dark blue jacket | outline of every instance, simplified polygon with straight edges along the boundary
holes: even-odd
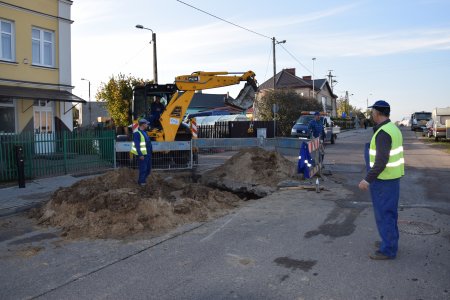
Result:
[[[322,135],[323,136],[325,135],[324,130],[324,128],[321,120],[319,119],[317,122],[314,118],[313,120],[311,120],[308,126],[308,132],[312,132],[314,138],[316,138]]]

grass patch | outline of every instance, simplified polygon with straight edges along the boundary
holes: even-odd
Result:
[[[440,139],[439,142],[436,142],[432,136],[432,138],[422,137],[422,133],[420,132],[419,134],[419,132],[415,134],[418,138],[426,144],[429,145],[434,148],[437,149],[441,150],[448,154],[450,154],[450,139]]]

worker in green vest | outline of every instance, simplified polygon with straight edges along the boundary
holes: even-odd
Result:
[[[400,183],[400,179],[404,174],[403,138],[400,129],[389,120],[390,112],[390,106],[386,101],[380,100],[368,108],[372,108],[372,117],[376,125],[373,129],[374,131],[370,144],[366,144],[366,164],[368,171],[366,176],[359,184],[360,190],[370,190],[375,218],[378,231],[381,238],[381,242],[374,242],[377,250],[368,257],[377,260],[393,259],[397,256],[399,235],[397,224]]]
[[[132,147],[130,152],[136,156],[138,161],[139,171],[138,184],[145,187],[147,178],[150,174],[151,170],[151,163],[152,147],[150,139],[146,131],[148,127],[149,122],[145,119],[139,119],[138,124],[139,126],[133,134],[133,140]]]

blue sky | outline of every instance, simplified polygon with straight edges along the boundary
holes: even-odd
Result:
[[[392,120],[399,120],[415,111],[431,111],[434,107],[450,107],[450,0],[417,0],[307,1],[242,1],[234,0],[222,1],[186,0],[185,2],[269,37],[275,36],[277,40],[286,40],[285,49],[294,55],[295,60],[280,46],[276,47],[277,72],[284,68],[296,68],[297,76],[311,75],[313,67],[311,58],[316,57],[314,72],[316,78],[323,78],[331,68],[338,82],[334,90],[336,95],[342,96],[349,90],[351,104],[361,108],[377,99],[384,99],[391,104]],[[171,83],[177,75],[189,74],[195,71],[254,71],[260,84],[273,76],[271,40],[238,28],[195,10],[175,0],[154,1],[134,0],[130,1],[114,0],[75,0],[72,6],[72,78],[76,94],[88,99],[88,84],[80,80],[83,76],[91,81],[91,97],[92,101],[99,85],[120,72],[147,79],[153,79],[151,32],[134,28],[137,23],[154,30],[157,35],[157,50],[159,83]],[[205,92],[230,92],[231,96],[236,96],[242,85]]]

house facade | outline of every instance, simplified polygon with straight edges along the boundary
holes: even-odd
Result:
[[[87,102],[72,94],[71,69],[71,26],[73,22],[70,18],[72,1],[64,0],[7,0],[0,2],[0,30],[1,34],[0,45],[0,134],[19,134],[23,132],[34,132],[37,139],[45,139],[45,135],[51,135],[58,131],[73,130],[73,122],[72,109],[74,104]]]
[[[275,85],[276,89],[293,89],[300,97],[315,98],[322,106],[324,111],[334,117],[337,115],[336,102],[337,96],[333,94],[331,87],[327,79],[316,79],[312,80],[311,76],[304,76],[301,78],[296,75],[295,68],[287,68],[289,69],[284,69],[275,75]],[[272,77],[259,86],[257,97],[256,98],[256,102],[260,99],[269,91],[274,90],[274,79]]]

